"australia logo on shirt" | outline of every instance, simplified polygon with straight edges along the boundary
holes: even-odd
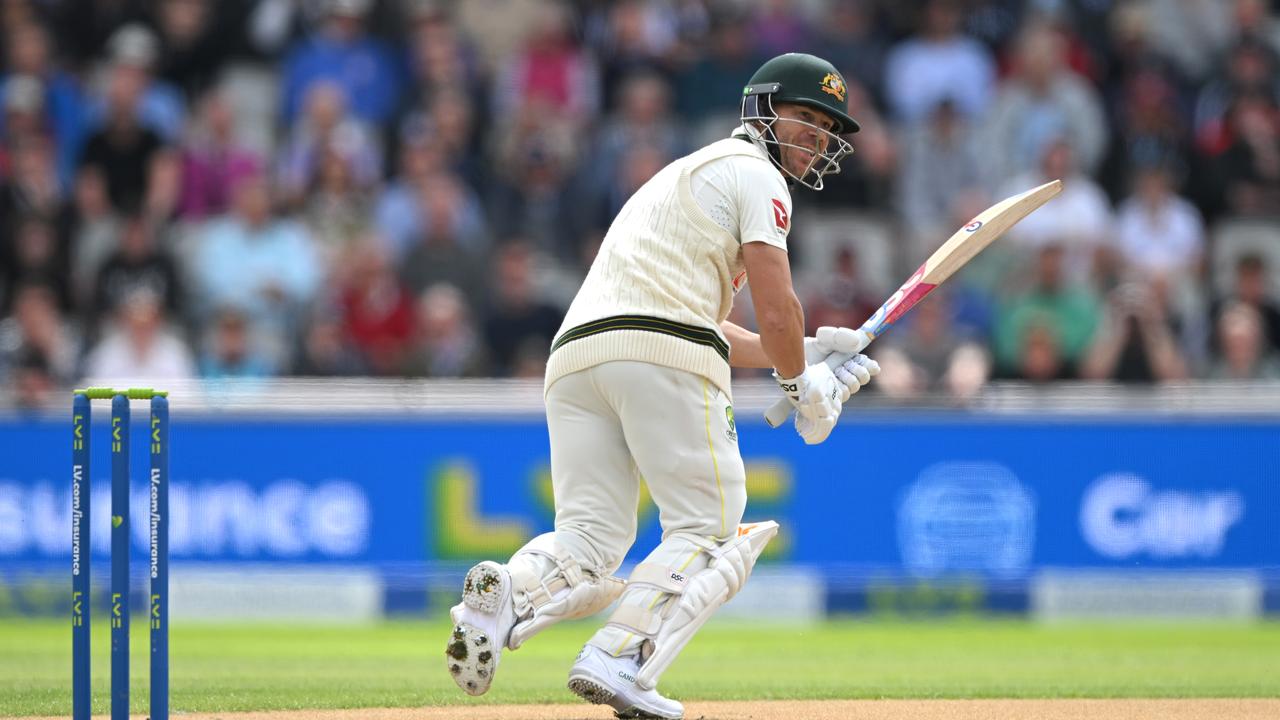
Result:
[[[780,232],[785,233],[789,227],[789,214],[786,207],[780,199],[774,198],[772,202],[775,225]]]

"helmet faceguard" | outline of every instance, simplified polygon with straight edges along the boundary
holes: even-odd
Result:
[[[774,105],[774,98],[782,89],[780,83],[772,82],[749,85],[745,88],[741,109],[741,118],[752,142],[764,149],[774,164],[784,175],[813,190],[820,190],[824,188],[823,176],[840,172],[840,160],[854,152],[853,146],[839,134],[803,120],[779,117]],[[814,148],[781,141],[774,130],[775,124],[783,122],[796,123],[817,131],[826,141],[821,152]],[[782,150],[787,147],[813,154],[809,164],[799,175],[787,168],[782,159]],[[804,98],[780,98],[779,101],[803,106],[829,115],[833,114],[830,108],[820,103],[807,102]],[[850,130],[843,118],[836,117],[837,130],[856,131],[857,124]]]

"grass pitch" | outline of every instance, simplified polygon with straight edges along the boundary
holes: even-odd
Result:
[[[1145,624],[1035,625],[1022,620],[911,621],[838,621],[811,626],[713,625],[703,630],[664,678],[663,691],[681,699],[957,698],[1198,697],[1280,697],[1280,624]],[[564,684],[569,665],[596,625],[574,624],[554,627],[517,652],[505,654],[493,691],[478,699],[457,691],[444,668],[443,651],[450,626],[445,621],[385,623],[371,626],[175,625],[171,638],[171,705],[174,713],[309,708],[406,707],[453,704],[571,702]],[[0,716],[70,715],[71,637],[66,621],[6,620],[0,623]],[[134,622],[131,643],[133,653],[132,712],[146,713],[148,657],[146,623]],[[109,637],[104,623],[94,633],[94,713],[108,712]]]

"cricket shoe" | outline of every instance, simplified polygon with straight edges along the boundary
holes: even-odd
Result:
[[[626,719],[676,720],[683,718],[683,707],[679,702],[663,697],[655,689],[645,690],[636,685],[635,681],[639,666],[633,657],[618,658],[593,645],[585,645],[570,671],[568,688],[585,701],[595,704],[606,704],[614,708],[616,717]]]
[[[465,579],[461,603],[451,608],[450,615],[453,622],[453,628],[445,653],[447,667],[456,684],[466,693],[475,696],[485,694],[492,683],[501,655],[517,617],[513,607],[511,578],[506,566],[492,561],[484,561],[469,569]]]

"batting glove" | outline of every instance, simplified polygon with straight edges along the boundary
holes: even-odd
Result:
[[[833,371],[822,363],[807,366],[801,374],[792,378],[780,378],[775,371],[774,376],[783,392],[796,408],[795,428],[806,444],[814,445],[825,441],[835,426],[842,408],[843,398],[848,397],[849,392],[845,384],[837,378]]]

